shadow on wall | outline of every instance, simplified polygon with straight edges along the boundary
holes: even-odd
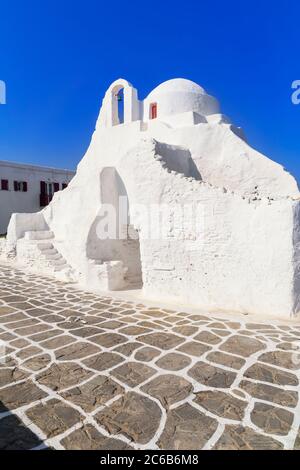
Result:
[[[43,444],[43,441],[27,427],[24,424],[18,417],[10,413],[9,415],[1,419],[0,432],[0,450],[29,450],[34,448]],[[9,411],[4,404],[0,401],[0,413],[3,413]]]
[[[187,177],[191,177],[197,180],[202,180],[201,174],[199,172],[192,158],[189,150],[176,146],[168,145],[163,143],[157,142],[156,145],[156,152],[162,159],[168,169],[175,172],[180,173]]]
[[[114,167],[106,167],[101,171],[100,178],[100,205],[98,213],[92,224],[88,234],[87,247],[87,257],[98,262],[113,261],[122,261],[124,265],[128,270],[126,276],[130,288],[140,288],[142,285],[142,272],[140,250],[140,245],[138,236],[138,232],[134,232],[134,238],[128,236],[128,233],[134,231],[134,227],[131,227],[129,213],[130,203],[124,182]],[[109,208],[113,208],[113,212],[108,214]]]

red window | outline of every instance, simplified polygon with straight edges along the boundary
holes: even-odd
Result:
[[[1,179],[1,190],[5,190],[8,191],[9,189],[9,183],[7,179]]]
[[[55,192],[59,191],[59,183],[53,183],[54,191]]]
[[[150,104],[150,119],[156,119],[157,117],[157,103],[154,103]]]
[[[69,185],[67,183],[62,183],[62,189],[64,189]]]
[[[46,182],[42,181],[40,183],[40,206],[43,207],[47,206],[49,202],[47,191],[47,187]]]

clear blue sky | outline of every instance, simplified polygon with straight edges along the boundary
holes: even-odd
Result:
[[[64,0],[13,0],[5,2],[0,2],[0,79],[7,83],[7,105],[0,107],[0,159],[74,168],[85,152],[91,137],[104,93],[111,82],[120,77],[127,79],[139,90],[139,97],[143,98],[160,82],[177,77],[188,78],[198,83],[219,99],[224,114],[230,116],[234,123],[243,127],[251,145],[282,164],[300,180],[300,105],[296,106],[291,103],[291,82],[300,78],[300,54],[299,50],[300,8],[299,1],[231,1],[184,0],[180,2],[165,0],[138,1]]]

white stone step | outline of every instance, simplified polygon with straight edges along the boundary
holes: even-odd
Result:
[[[47,241],[40,241],[36,243],[36,245],[42,253],[43,252],[46,250],[50,250],[54,248],[52,243]]]
[[[52,231],[44,230],[42,231],[29,231],[25,232],[24,238],[27,240],[46,240],[54,238],[54,235]]]
[[[41,253],[45,256],[46,260],[49,260],[50,261],[62,259],[62,257],[60,253],[56,252],[57,253],[46,254],[43,252]]]
[[[67,270],[69,267],[65,261],[65,264],[57,265],[52,265],[54,273],[55,272],[60,272],[64,270]]]
[[[51,248],[45,248],[47,249],[42,248],[42,254],[46,256],[51,255],[49,256],[53,255],[58,254],[57,248],[56,250],[53,246],[53,244]]]
[[[52,265],[53,266],[57,267],[58,266],[65,266],[67,264],[65,259],[62,256],[58,259],[50,260]]]

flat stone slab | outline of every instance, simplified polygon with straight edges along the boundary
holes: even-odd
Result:
[[[166,424],[163,432],[157,443],[160,449],[191,450],[201,449],[214,433],[218,426],[217,421],[207,416],[199,411],[188,403],[186,403],[173,410],[168,411]]]
[[[106,333],[96,336],[92,336],[89,340],[106,348],[110,348],[119,344],[123,343],[127,340],[125,336],[119,334],[113,333]]]
[[[158,428],[161,417],[161,410],[155,402],[144,396],[134,392],[129,392],[109,406],[95,415],[97,422],[107,430],[111,434],[123,434],[135,442],[142,444],[146,444],[154,435]]]
[[[183,378],[175,375],[169,374],[165,374],[157,377],[141,387],[141,390],[159,400],[164,407],[167,408],[171,405],[188,397],[191,393],[193,389],[192,384]]]
[[[122,344],[113,349],[113,351],[115,351],[126,356],[130,356],[136,349],[142,346],[142,344],[137,342],[127,342],[129,343]]]
[[[200,343],[196,341],[191,341],[184,344],[178,348],[178,351],[180,351],[193,356],[199,357],[211,349],[210,347],[204,344]]]
[[[223,340],[218,336],[208,331],[203,331],[198,334],[199,335],[194,336],[194,339],[201,342],[214,345],[217,344]]]
[[[57,360],[63,361],[67,361],[77,359],[81,359],[96,353],[100,351],[100,348],[92,344],[87,343],[83,342],[77,342],[70,345],[59,349],[55,351],[55,356]]]
[[[53,437],[62,433],[74,425],[81,422],[84,418],[78,411],[59,400],[55,399],[52,399],[43,404],[40,404],[26,411],[26,414],[34,424],[35,424],[45,433],[48,438]]]
[[[218,351],[213,351],[206,356],[207,360],[214,362],[218,364],[238,370],[242,368],[244,365],[246,361],[243,359],[237,356],[231,355]]]
[[[247,406],[247,401],[241,400],[227,393],[220,391],[205,391],[196,393],[196,397],[193,401],[210,412],[220,417],[235,420],[241,421],[243,419],[246,406]]]
[[[31,403],[46,397],[48,395],[32,382],[33,381],[28,380],[28,381],[18,384],[6,387],[7,388],[0,389],[0,412],[4,412],[6,411],[15,409]]]
[[[223,351],[238,355],[245,357],[248,357],[257,352],[266,348],[265,344],[258,340],[240,335],[234,335],[225,341],[220,348]]]
[[[157,372],[152,368],[142,363],[132,362],[126,362],[126,363],[112,370],[111,374],[119,380],[127,385],[131,387],[135,387],[148,379]]]
[[[189,370],[188,375],[200,383],[211,387],[222,388],[229,388],[232,384],[236,377],[235,373],[208,364],[203,362],[198,362]]]
[[[82,361],[82,363],[88,367],[97,371],[101,371],[110,369],[123,362],[124,362],[124,358],[118,354],[111,352],[104,352],[99,354],[98,354]]]
[[[28,378],[29,374],[17,368],[9,369],[4,368],[6,369],[0,369],[0,387],[2,387],[10,384],[14,382],[24,380],[27,376]]]
[[[22,363],[22,367],[23,366],[34,371],[38,371],[48,366],[48,365],[51,361],[51,356],[48,354],[42,354],[29,359],[28,359]]]
[[[42,384],[47,386],[53,390],[60,390],[74,385],[87,379],[93,375],[93,373],[84,369],[76,363],[63,363],[57,364],[53,364],[47,369],[38,375],[36,379],[38,383]]]
[[[82,428],[74,431],[62,440],[61,443],[65,449],[70,450],[96,450],[100,451],[121,450],[128,450],[132,449],[132,447],[119,439],[111,438],[105,436],[100,433],[96,428],[89,424]]]
[[[265,384],[252,382],[243,380],[239,385],[240,388],[245,391],[250,395],[254,397],[265,401],[269,401],[283,406],[290,407],[296,407],[298,402],[298,394],[296,391],[286,390],[280,388]]]
[[[178,336],[171,333],[166,333],[156,332],[158,333],[154,333],[138,337],[137,340],[141,342],[146,343],[163,350],[167,350],[173,348],[177,346],[184,341],[184,339]]]
[[[61,347],[74,342],[75,340],[71,336],[67,335],[60,335],[62,336],[57,336],[59,337],[49,339],[41,343],[42,346],[47,349],[56,349],[61,348]]]
[[[191,362],[191,358],[182,354],[180,354],[175,352],[173,353],[169,353],[165,355],[158,360],[156,361],[156,365],[161,368],[164,369],[172,371],[177,371],[187,367]]]
[[[298,379],[296,375],[287,371],[283,371],[270,366],[263,364],[257,363],[254,364],[248,369],[244,372],[244,376],[252,379],[267,382],[278,385],[284,386],[286,385],[297,386],[299,383]]]
[[[271,437],[266,436],[258,433],[248,427],[244,427],[240,425],[226,425],[224,431],[222,435],[213,448],[213,449],[218,450],[279,450],[283,449],[283,445],[279,442]]]
[[[161,351],[151,347],[144,347],[140,349],[135,353],[135,359],[139,361],[146,362],[152,361],[153,359],[161,353]]]
[[[73,327],[72,330],[72,334],[79,337],[86,338],[97,335],[103,332],[104,331],[99,328],[95,327],[91,327],[87,326],[87,327],[80,328],[73,330]],[[73,325],[76,329],[76,325],[77,324]]]
[[[62,397],[80,407],[86,412],[91,412],[116,396],[124,393],[124,388],[108,377],[99,375],[87,382],[83,385],[73,388],[61,393]]]
[[[263,403],[256,403],[251,414],[251,419],[253,423],[267,433],[278,435],[287,435],[289,432],[294,418],[294,414],[282,408],[276,407]]]
[[[295,349],[295,353],[291,353],[283,351],[275,351],[262,354],[259,358],[259,361],[265,362],[280,367],[287,369],[296,370],[300,369],[300,354]]]

